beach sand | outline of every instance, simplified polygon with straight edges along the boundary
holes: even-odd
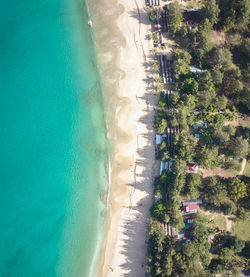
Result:
[[[102,75],[107,114],[108,137],[110,144],[110,163],[112,169],[109,200],[109,207],[108,228],[105,242],[103,247],[100,271],[97,277],[117,277],[121,276],[132,277],[146,276],[146,235],[150,214],[149,210],[152,204],[152,183],[159,170],[159,162],[155,160],[154,143],[154,133],[153,122],[155,113],[154,108],[158,100],[154,93],[152,70],[153,54],[153,45],[151,37],[151,26],[145,4],[145,0],[104,0],[94,1],[89,1],[91,15]]]
[[[144,0],[131,1],[123,0],[117,0],[120,5],[120,15],[117,20],[118,27],[122,33],[123,38],[117,46],[119,57],[116,61],[121,73],[121,77],[117,90],[118,94],[114,128],[108,124],[109,132],[109,139],[114,146],[111,162],[112,170],[112,178],[110,196],[110,218],[103,265],[101,276],[110,277],[129,276],[134,277],[145,276],[146,270],[146,237],[149,218],[149,210],[152,203],[152,187],[150,186],[159,170],[159,163],[155,161],[153,120],[154,116],[154,106],[159,98],[153,94],[152,64],[153,54],[153,46],[150,38],[151,28]],[[112,119],[109,109],[109,103],[107,103],[108,120]]]

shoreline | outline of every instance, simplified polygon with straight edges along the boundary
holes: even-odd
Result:
[[[116,114],[125,107],[124,100],[118,96],[119,84],[118,85],[120,79],[125,78],[125,73],[118,67],[119,51],[120,46],[126,44],[122,34],[118,28],[116,23],[117,19],[122,12],[123,7],[116,3],[116,0],[112,0],[108,2],[104,0],[98,2],[89,0],[88,3],[90,9],[91,17],[93,24],[92,28],[93,28],[99,64],[103,82],[104,99],[106,108],[106,114],[107,136],[109,147],[109,164],[107,173],[109,177],[109,184],[106,197],[106,215],[103,237],[99,254],[99,262],[96,263],[95,276],[100,276],[104,265],[106,244],[111,220],[111,204],[113,200],[113,191],[114,183],[118,182],[117,177],[122,167],[122,170],[128,170],[129,160],[126,165],[123,161],[122,166],[118,166],[114,157],[116,155],[117,149],[117,141],[122,140],[122,141],[127,140],[127,135],[119,131],[115,123],[116,121]],[[100,12],[102,9],[102,15]],[[121,186],[120,189],[124,189]]]
[[[149,21],[144,0],[130,3],[124,0],[119,0],[117,5],[122,5],[123,12],[115,21],[125,41],[120,48],[116,60],[116,64],[121,72],[125,72],[121,76],[117,93],[118,98],[115,116],[115,130],[110,130],[110,120],[108,124],[108,137],[114,148],[111,154],[112,180],[110,190],[110,202],[107,234],[100,276],[110,277],[115,276],[143,276],[146,272],[146,230],[150,215],[149,210],[152,203],[152,189],[150,185],[154,178],[153,174],[159,166],[155,158],[154,147],[152,143],[154,138],[153,121],[154,114],[153,107],[157,101],[157,97],[152,93],[153,87],[151,63],[153,55],[152,51],[153,47],[151,40],[146,39],[151,29],[151,25]],[[149,76],[151,81],[147,83]]]
[[[150,185],[154,179],[154,174],[159,171],[159,162],[155,160],[154,139],[154,130],[153,126],[154,114],[154,107],[158,101],[158,97],[154,95],[153,72],[152,67],[153,55],[153,44],[149,36],[151,32],[151,24],[148,18],[148,13],[144,0],[139,0],[129,3],[124,0],[114,0],[108,1],[102,0],[97,3],[90,0],[89,3],[99,62],[103,78],[103,85],[107,116],[107,135],[110,149],[111,181],[109,191],[108,213],[105,226],[107,227],[104,234],[98,267],[98,276],[108,277],[131,276],[135,277],[144,276],[146,272],[146,231],[150,215],[150,208],[152,204],[152,189]]]

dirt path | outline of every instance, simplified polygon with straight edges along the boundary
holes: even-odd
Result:
[[[239,175],[243,175],[245,169],[246,163],[246,158],[243,158],[241,170],[239,173]]]
[[[230,170],[221,168],[218,168],[214,170],[208,169],[203,169],[201,168],[200,167],[199,172],[202,176],[204,178],[212,176],[218,176],[226,178],[232,178],[234,177],[233,173],[230,172]]]
[[[228,216],[225,216],[226,222],[226,231],[231,232],[233,222],[234,216],[230,215],[226,215]]]

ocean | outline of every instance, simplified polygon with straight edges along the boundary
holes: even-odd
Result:
[[[89,19],[88,9],[84,0],[40,0],[34,1],[0,0],[0,120],[1,124],[0,141],[0,277],[91,277],[95,276],[99,258],[103,232],[105,228],[106,201],[108,188],[108,145],[106,135],[106,116],[100,75],[92,30],[87,23]]]

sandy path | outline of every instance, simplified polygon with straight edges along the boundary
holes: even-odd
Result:
[[[240,170],[239,175],[243,175],[245,169],[246,163],[246,158],[243,158],[242,162],[241,171]]]
[[[226,221],[226,230],[227,232],[231,232],[232,227],[234,218],[236,217],[232,215],[227,215],[226,217],[225,215]]]
[[[118,0],[119,3],[124,6],[124,11],[118,20],[118,26],[122,31],[126,41],[126,46],[120,48],[120,68],[125,72],[126,77],[120,81],[119,95],[127,105],[123,105],[117,115],[116,121],[120,131],[127,134],[128,140],[124,142],[118,140],[117,152],[115,158],[118,164],[125,157],[131,161],[131,169],[119,172],[118,181],[112,182],[111,193],[111,224],[108,235],[102,276],[115,277],[123,276],[130,277],[137,277],[145,276],[146,270],[145,266],[146,262],[146,229],[149,217],[149,210],[152,203],[152,189],[150,186],[155,174],[159,172],[159,164],[155,161],[154,146],[154,132],[153,128],[154,106],[157,103],[158,97],[154,96],[152,90],[151,76],[152,42],[147,35],[150,34],[151,26],[149,22],[144,0]],[[124,190],[122,191],[116,189],[118,185]]]
[[[234,177],[233,173],[231,173],[229,169],[220,168],[214,169],[216,170],[209,169],[205,169],[199,168],[199,172],[202,176],[204,178],[212,176],[220,176],[226,178],[232,178]]]

